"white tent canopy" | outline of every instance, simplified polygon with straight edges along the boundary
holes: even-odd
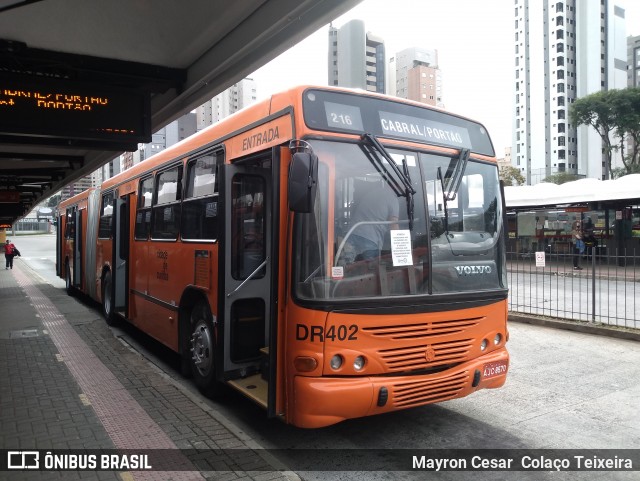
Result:
[[[505,186],[505,192],[506,207],[528,207],[571,204],[616,200],[630,200],[635,199],[640,203],[640,174],[631,174],[614,180],[602,180],[587,178],[565,183],[560,185],[549,183],[541,183],[531,186]]]

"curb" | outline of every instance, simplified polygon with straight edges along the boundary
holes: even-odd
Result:
[[[575,321],[564,319],[557,319],[510,313],[508,315],[508,321],[513,322],[518,322],[541,326],[567,330],[589,334],[640,342],[640,331],[630,328],[617,327],[604,324]]]

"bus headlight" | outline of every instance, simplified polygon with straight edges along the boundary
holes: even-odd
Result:
[[[330,366],[333,370],[337,370],[341,368],[343,363],[343,359],[342,356],[337,354],[332,357],[330,362]]]
[[[359,371],[363,369],[365,365],[365,358],[362,356],[357,356],[354,361],[353,366],[356,371]]]
[[[499,345],[501,343],[502,339],[502,337],[500,333],[497,333],[495,337],[494,338],[494,343],[495,345]]]
[[[481,351],[485,351],[488,345],[488,341],[485,339],[483,339],[480,346]]]

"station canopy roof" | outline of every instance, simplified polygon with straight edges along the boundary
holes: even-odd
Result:
[[[541,183],[531,186],[505,186],[505,200],[507,208],[555,206],[610,201],[622,201],[626,200],[640,202],[640,174],[632,174],[613,180],[602,180],[587,178],[565,183],[560,185],[549,183]]]
[[[353,7],[362,0],[251,0],[233,1],[211,0],[0,0],[0,225],[10,225],[28,212],[40,201],[97,169],[126,151],[135,151],[140,143],[150,142],[152,133],[212,98]],[[280,72],[284,79],[292,70],[302,70],[319,59],[307,58],[306,63],[292,64]]]

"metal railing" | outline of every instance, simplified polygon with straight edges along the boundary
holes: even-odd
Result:
[[[31,234],[44,233],[48,233],[52,227],[47,220],[22,219],[13,224],[12,229],[11,235]]]
[[[541,265],[541,253],[530,252],[524,253],[509,252],[507,256],[509,287],[509,310],[513,312],[605,324],[640,329],[640,249],[593,254],[591,250],[581,255],[544,253],[544,266]],[[579,268],[573,268],[576,260]]]

